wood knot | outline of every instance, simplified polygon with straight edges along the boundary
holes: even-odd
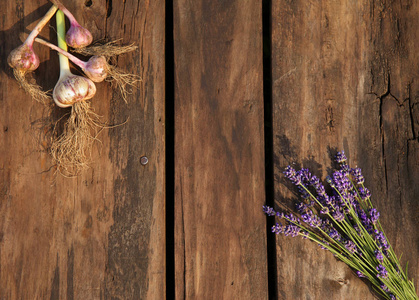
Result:
[[[341,285],[349,284],[349,280],[348,279],[338,278],[336,281]]]

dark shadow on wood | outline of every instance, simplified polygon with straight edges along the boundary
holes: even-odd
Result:
[[[174,214],[175,202],[175,163],[174,161],[175,155],[174,151],[175,147],[175,142],[174,138],[175,132],[174,125],[175,127],[174,104],[175,97],[174,68],[174,48],[173,25],[173,1],[166,1],[165,7],[166,11],[165,38],[165,113],[166,158],[166,244],[166,299],[174,299],[175,295],[175,234],[174,230],[175,226]]]
[[[274,186],[274,168],[273,145],[273,129],[272,122],[273,118],[272,101],[272,65],[271,28],[271,8],[272,4],[271,0],[262,0],[262,20],[263,42],[263,80],[264,114],[264,133],[265,155],[265,186],[266,204],[270,206],[274,206],[275,197]],[[271,229],[275,223],[275,219],[267,217],[267,258],[269,299],[277,299],[277,265],[276,240],[275,235],[271,234]]]

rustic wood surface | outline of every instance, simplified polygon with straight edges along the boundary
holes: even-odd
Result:
[[[389,1],[289,1],[273,0],[272,5],[272,72],[274,156],[275,160],[275,200],[278,205],[292,205],[295,190],[286,183],[282,171],[288,164],[310,168],[315,174],[324,178],[332,168],[331,155],[344,149],[352,165],[361,167],[366,178],[366,184],[372,192],[373,202],[381,213],[382,224],[392,245],[398,255],[403,254],[402,263],[409,261],[409,276],[415,276],[415,285],[419,286],[419,237],[417,233],[419,217],[418,189],[419,171],[419,122],[417,77],[418,73],[417,35],[419,6],[412,2],[405,4]],[[369,292],[367,285],[357,278],[346,265],[335,260],[330,253],[322,252],[318,246],[303,240],[277,236],[278,299],[375,299]]]
[[[262,11],[260,1],[224,1],[180,1],[174,1],[175,106],[175,291],[178,299],[233,299],[239,297],[245,299],[267,299],[266,218],[260,214],[264,199],[263,87],[262,41]]]
[[[118,58],[118,66],[143,78],[140,87],[128,97],[128,104],[124,103],[118,92],[113,92],[108,83],[97,84],[97,93],[92,102],[95,111],[112,124],[119,124],[129,119],[125,125],[103,130],[94,150],[92,168],[77,178],[71,179],[56,175],[47,151],[47,125],[61,117],[66,111],[55,107],[50,117],[47,110],[30,99],[18,86],[6,61],[7,54],[20,44],[19,35],[23,32],[28,33],[51,5],[45,1],[5,1],[1,0],[1,24],[0,131],[0,299],[163,299],[165,295],[165,152],[164,126],[165,74],[164,60],[165,14],[164,1],[124,1],[125,6],[109,1],[63,1],[83,26],[91,30],[95,39],[123,39],[123,43],[137,43],[139,50]],[[33,74],[36,81],[47,89],[53,88],[58,78],[59,67],[57,54],[39,45],[34,46],[41,60],[41,67]],[[52,41],[56,40],[55,29],[46,27],[41,35]],[[140,156],[147,156],[149,161],[145,166],[140,164]],[[50,24],[55,27],[55,20]]]
[[[324,178],[333,168],[332,157],[338,150],[345,150],[351,164],[362,168],[375,205],[381,213],[381,222],[403,265],[409,262],[409,275],[419,287],[419,87],[417,78],[419,71],[419,4],[412,1],[333,1],[245,0],[160,1],[62,0],[83,26],[91,30],[95,39],[113,40],[122,38],[124,44],[135,43],[139,50],[117,58],[118,66],[142,77],[139,89],[132,92],[126,105],[108,83],[100,83],[91,106],[111,124],[126,124],[102,131],[93,151],[93,165],[77,178],[66,178],[56,173],[48,152],[51,125],[69,111],[57,108],[50,111],[32,100],[17,85],[6,59],[11,50],[18,46],[51,5],[46,1],[0,0],[0,250],[0,299],[233,299],[301,299],[372,300],[371,287],[357,277],[345,264],[307,240],[273,235],[261,208],[265,201],[292,208],[297,197],[295,189],[285,181],[282,171],[288,165],[309,167],[313,173]],[[58,54],[39,45],[34,45],[42,63],[32,77],[46,89],[52,89],[59,77]],[[46,39],[55,42],[55,21],[40,33]],[[148,157],[148,165],[139,163],[142,156]]]

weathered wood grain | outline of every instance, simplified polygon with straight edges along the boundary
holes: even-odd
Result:
[[[45,1],[1,1],[1,19],[0,135],[0,299],[165,299],[165,162],[164,117],[165,77],[164,62],[165,10],[163,1],[124,1],[123,5],[104,0],[82,1],[63,1],[81,23],[92,31],[95,39],[123,39],[123,43],[137,43],[139,50],[118,59],[118,66],[143,78],[138,90],[134,90],[125,105],[118,92],[113,92],[108,82],[97,84],[97,93],[91,102],[94,110],[112,124],[119,124],[129,120],[125,125],[103,130],[93,152],[93,167],[77,178],[68,179],[55,174],[47,150],[46,125],[60,117],[66,112],[56,107],[50,117],[41,105],[31,100],[18,86],[6,61],[8,53],[22,42],[18,39],[20,33],[29,31],[51,5]],[[35,49],[41,59],[41,65],[33,77],[46,89],[53,89],[58,77],[58,59],[56,54],[36,44]],[[55,30],[47,27],[41,35],[54,42]],[[142,156],[147,156],[149,161],[145,167],[139,163]]]
[[[174,2],[175,103],[175,277],[176,297],[180,299],[267,299],[266,235],[265,218],[260,212],[264,201],[263,99],[262,90],[262,38],[261,1],[187,1],[179,0]]]
[[[417,53],[418,43],[417,35],[419,6],[415,2],[402,3],[390,1],[289,1],[274,0],[272,7],[272,60],[274,144],[275,166],[275,196],[277,205],[292,205],[294,197],[292,188],[285,181],[282,171],[287,164],[309,167],[315,174],[324,178],[332,166],[330,154],[345,149],[351,164],[361,167],[366,178],[366,184],[373,193],[373,202],[381,213],[381,220],[386,233],[397,254],[403,254],[402,263],[409,261],[409,276],[415,276],[415,285],[418,286],[419,256],[419,237],[417,231],[419,212],[418,196],[419,166],[418,87],[417,78],[419,58]],[[367,286],[352,273],[350,269],[309,241],[278,236],[277,241],[278,281],[278,299],[374,299]]]

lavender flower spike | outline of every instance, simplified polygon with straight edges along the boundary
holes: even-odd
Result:
[[[362,272],[358,271],[356,271],[357,276],[361,278],[366,278],[366,277]]]
[[[350,240],[348,240],[347,242],[346,240],[345,247],[350,253],[355,254],[357,252],[357,248],[355,244]]]
[[[275,210],[271,207],[264,205],[263,208],[264,213],[268,215],[269,216],[275,216],[276,214]]]
[[[284,172],[285,176],[293,183],[296,185],[299,185],[301,182],[301,173],[297,173],[294,168],[293,168],[290,166],[288,166]]]
[[[364,178],[361,172],[361,169],[359,168],[353,168],[355,169],[351,169],[351,173],[354,178],[356,183],[360,185],[364,183]]]
[[[383,261],[384,257],[381,251],[377,249],[374,251],[374,252],[376,259],[381,262]]]
[[[377,220],[378,221],[380,214],[375,208],[371,208],[373,209],[369,209],[370,221],[371,219],[372,224],[376,224]]]
[[[377,277],[380,278],[384,278],[384,279],[388,278],[388,273],[386,269],[383,265],[379,264],[376,268],[376,269],[378,272]]]
[[[338,152],[336,156],[336,162],[341,163],[343,163],[347,161],[347,158],[344,152],[345,151],[340,151],[342,152]]]

